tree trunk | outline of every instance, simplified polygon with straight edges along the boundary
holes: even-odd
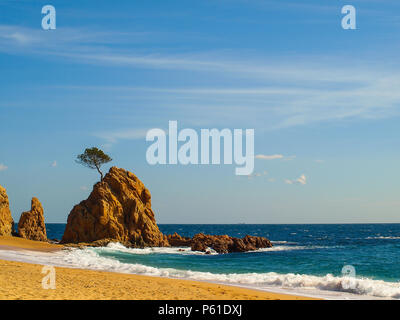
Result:
[[[96,164],[96,168],[98,172],[101,176],[101,183],[103,180],[103,174],[100,170],[98,166]]]

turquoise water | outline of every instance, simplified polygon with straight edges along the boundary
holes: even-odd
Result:
[[[217,255],[206,255],[184,254],[180,252],[171,252],[155,251],[148,254],[136,253],[132,251],[110,250],[100,250],[96,251],[99,256],[112,259],[126,264],[138,264],[158,268],[170,268],[220,274],[231,274],[266,273],[273,272],[281,274],[286,274],[290,273],[323,277],[328,274],[341,277],[343,266],[350,265],[354,267],[357,277],[392,282],[400,281],[400,224],[363,224],[297,225],[254,225],[250,224],[228,225],[160,225],[160,230],[167,235],[176,232],[184,236],[192,236],[197,233],[202,232],[208,234],[226,234],[237,237],[242,237],[247,234],[266,237],[273,241],[274,248],[263,251]],[[61,239],[65,224],[48,224],[48,237]]]

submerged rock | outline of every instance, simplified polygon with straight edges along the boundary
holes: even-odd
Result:
[[[31,203],[31,210],[26,212],[22,212],[18,225],[18,233],[20,237],[31,240],[42,241],[47,241],[47,237],[44,217],[43,208],[40,202],[37,198],[33,197]]]
[[[1,186],[0,187],[0,236],[11,236],[14,230],[14,222],[12,218],[10,209],[9,208],[9,203],[8,196],[6,192],[6,189]]]
[[[106,240],[102,242],[118,241],[125,245],[136,247],[157,246],[169,246],[168,240],[160,231],[156,223],[153,211],[151,207],[151,196],[149,191],[139,179],[133,173],[113,166],[105,176],[102,182],[95,184],[91,193],[88,198],[73,208],[69,215],[65,231],[61,243],[89,243],[101,240]]]

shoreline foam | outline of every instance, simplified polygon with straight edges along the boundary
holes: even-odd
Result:
[[[0,258],[4,260],[43,265],[51,265],[64,268],[79,269],[143,276],[160,277],[166,279],[196,281],[204,283],[212,283],[232,287],[236,287],[273,293],[327,299],[398,299],[400,295],[400,284],[368,279],[355,279],[355,287],[351,290],[346,290],[349,279],[342,277],[336,277],[332,275],[319,276],[295,274],[280,274],[272,272],[267,273],[235,274],[223,274],[167,268],[158,268],[140,264],[125,263],[99,255],[99,251],[117,250],[137,254],[167,253],[182,254],[205,254],[198,252],[183,252],[176,248],[157,248],[135,249],[126,248],[119,244],[113,243],[107,247],[61,250],[62,246],[34,242],[34,246],[29,242],[30,248],[22,248],[21,240],[18,240],[20,247],[15,250],[13,246],[8,246],[7,250],[0,250]],[[31,251],[33,247],[39,246],[36,251]],[[0,238],[0,249],[3,243]]]

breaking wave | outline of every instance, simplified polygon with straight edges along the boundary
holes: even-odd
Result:
[[[376,239],[376,240],[380,239],[384,239],[393,240],[400,239],[400,237],[398,236],[375,236],[373,237],[368,237],[365,239]]]
[[[142,255],[151,254],[173,254],[194,255],[205,255],[206,253],[198,251],[191,251],[191,247],[159,247],[137,248],[128,248],[119,243],[110,243],[106,246],[97,248],[94,250],[109,252],[121,252],[133,254],[138,254]],[[207,250],[212,254],[218,254],[214,249],[208,248]]]
[[[236,285],[242,285],[260,289],[273,287],[295,289],[313,289],[330,291],[351,293],[366,296],[388,298],[400,299],[400,283],[396,282],[386,282],[382,280],[374,280],[366,278],[358,278],[340,277],[329,274],[322,276],[317,276],[291,273],[285,274],[281,274],[273,272],[263,273],[216,273],[185,270],[181,270],[173,268],[159,268],[138,264],[123,263],[115,259],[102,257],[94,250],[89,248],[84,250],[74,249],[68,252],[63,258],[64,263],[89,269],[154,276],[174,278],[195,280],[215,282]]]

